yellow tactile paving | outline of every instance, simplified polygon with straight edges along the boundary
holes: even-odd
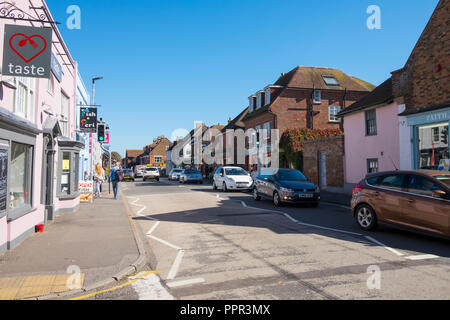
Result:
[[[74,275],[70,274],[64,274],[62,275],[50,275],[38,276],[18,277],[0,278],[0,300],[8,300],[25,299],[48,295],[54,293],[62,293],[70,290],[67,286],[67,282],[70,277]],[[85,275],[80,273],[80,283],[83,287]]]

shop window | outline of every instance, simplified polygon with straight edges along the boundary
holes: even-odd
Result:
[[[9,179],[9,210],[13,212],[24,211],[31,209],[32,166],[32,161],[33,147],[28,145],[12,142],[11,147]]]
[[[420,126],[417,129],[417,136],[418,144],[417,148],[418,152],[418,169],[431,169],[436,170],[443,161],[450,159],[449,148],[449,131],[448,122],[430,125]]]
[[[78,196],[78,188],[79,180],[78,182],[79,170],[79,153],[73,150],[67,149],[62,149],[59,153],[59,163],[58,186],[58,198],[74,198]]]

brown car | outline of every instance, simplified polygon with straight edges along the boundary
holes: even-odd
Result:
[[[364,230],[372,230],[376,228],[379,222],[391,223],[443,236],[450,237],[450,171],[438,171],[418,170],[416,171],[398,171],[370,174],[354,188],[351,208],[358,225]]]

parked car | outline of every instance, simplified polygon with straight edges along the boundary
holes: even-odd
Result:
[[[302,203],[309,204],[315,207],[319,205],[321,196],[319,187],[313,183],[300,171],[291,169],[281,169],[275,170],[265,169],[267,170],[262,170],[256,179],[253,194],[254,199],[258,201],[263,198],[267,198],[273,201],[274,205],[279,207],[286,203]]]
[[[253,185],[253,180],[248,172],[243,169],[239,167],[219,167],[214,175],[213,182],[213,189],[216,190],[220,188],[225,192],[232,190],[243,190],[250,191]]]
[[[151,167],[147,167],[144,172],[143,177],[143,181],[152,180],[160,181],[160,172],[158,168]]]
[[[176,168],[170,171],[168,178],[169,181],[178,181],[180,180],[180,176],[183,170],[184,169],[180,169]]]
[[[398,171],[370,174],[354,188],[351,206],[352,212],[359,226],[364,230],[374,230],[380,222],[389,223],[444,236],[450,237],[450,172],[442,171],[416,170],[418,171]]]
[[[132,169],[123,169],[124,179],[124,180],[135,181],[135,175]]]
[[[179,179],[180,183],[185,183],[183,184],[190,183],[195,183],[202,184],[203,182],[203,177],[201,173],[196,169],[186,169],[182,171],[182,172]]]
[[[142,178],[144,174],[146,167],[147,166],[138,166],[136,167],[135,178],[141,177]]]

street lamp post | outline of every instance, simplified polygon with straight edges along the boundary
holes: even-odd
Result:
[[[93,157],[94,145],[94,138],[91,138],[91,179],[93,182],[94,178],[94,161]],[[91,101],[92,106],[95,106],[95,82],[104,78],[102,77],[96,77],[92,79],[92,103]]]

